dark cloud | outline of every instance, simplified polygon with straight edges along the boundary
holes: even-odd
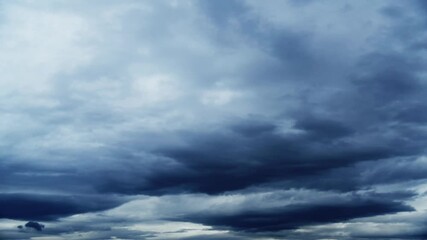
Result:
[[[285,183],[286,188],[295,186],[335,190],[352,190],[360,188],[368,188],[376,183],[374,177],[369,181],[360,180],[362,174],[351,174],[359,170],[359,163],[369,161],[382,164],[393,158],[407,156],[417,156],[423,152],[423,144],[426,140],[425,133],[416,128],[423,120],[423,114],[417,114],[424,106],[417,101],[427,92],[418,74],[423,70],[418,57],[408,54],[395,53],[386,48],[360,56],[342,80],[347,84],[326,79],[317,79],[325,84],[336,85],[340,92],[322,92],[316,87],[305,86],[307,96],[298,96],[300,101],[298,106],[290,111],[279,111],[282,115],[266,121],[241,120],[229,126],[221,126],[214,131],[191,131],[177,135],[184,144],[177,146],[159,147],[153,152],[168,159],[168,163],[152,167],[153,171],[141,177],[131,169],[127,170],[129,178],[119,177],[99,182],[99,190],[108,192],[160,194],[174,192],[201,192],[214,194],[241,189],[262,184],[278,182]],[[289,65],[291,69],[311,73],[321,78],[322,68],[313,67],[323,65],[310,39],[302,33],[294,34],[277,30],[274,34],[258,35],[258,40],[265,38],[270,40],[263,43],[264,50],[279,59],[284,68]],[[264,79],[276,79],[269,84],[279,87],[290,82],[281,77],[286,71],[279,70],[263,76]],[[285,121],[295,122],[290,130],[297,132],[282,133],[278,124]],[[413,179],[412,174],[406,173],[401,179]],[[273,106],[280,110],[281,101],[276,99],[277,103]],[[317,102],[320,93],[328,96]],[[262,71],[262,66],[247,71]]]
[[[311,117],[302,117],[297,120],[294,126],[296,129],[300,129],[311,135],[315,138],[320,139],[333,140],[337,138],[348,136],[355,132],[355,131],[346,126],[342,123],[331,119],[318,119]]]
[[[315,68],[319,65],[318,60],[311,49],[310,42],[310,37],[306,34],[297,33],[289,32],[282,32],[274,36],[269,36],[271,43],[270,50],[272,56],[276,56],[282,63],[282,67],[286,68],[288,73],[295,73],[307,77],[319,70]]]
[[[248,211],[235,214],[215,215],[204,215],[202,213],[184,218],[189,220],[215,226],[229,228],[240,231],[258,232],[279,231],[289,229],[294,229],[308,225],[321,224],[345,221],[356,218],[374,216],[385,214],[395,213],[405,211],[414,211],[414,209],[401,203],[385,199],[378,200],[354,199],[352,201],[346,202],[339,202],[328,204],[292,205],[281,208],[261,211]]]
[[[395,113],[395,119],[401,123],[420,124],[427,122],[427,115],[425,110],[427,109],[427,105],[423,104],[425,103],[420,103],[417,102],[409,104],[406,106],[404,106]]]
[[[374,235],[366,234],[354,234],[352,237],[359,239],[401,239],[422,240],[427,238],[427,231],[423,230],[418,230],[420,231],[415,231],[412,233],[392,234],[383,233],[379,233]]]
[[[361,64],[360,75],[362,75],[354,80],[362,97],[370,97],[370,100],[380,104],[389,104],[395,101],[404,100],[411,94],[412,95],[421,89],[422,86],[414,74],[417,70],[419,71],[421,66],[414,59],[408,58],[405,56],[385,54],[374,54],[364,57],[360,64]]]
[[[416,2],[415,0],[415,7],[416,7],[422,10],[423,11],[427,11],[427,5],[425,1],[421,0],[417,0]]]
[[[276,125],[266,122],[249,120],[250,121],[243,121],[233,126],[231,126],[231,130],[232,130],[244,136],[251,137],[255,137],[264,133],[268,134],[269,133],[270,133],[276,129]]]
[[[45,227],[46,226],[37,222],[31,221],[29,223],[28,221],[25,225],[26,228],[32,228],[38,231],[42,231]]]
[[[76,196],[52,195],[30,194],[0,194],[0,218],[4,218],[24,220],[53,220],[58,218],[80,213],[98,211],[108,209],[119,205],[121,201],[113,196],[107,198],[103,196],[94,197],[88,196]]]
[[[270,2],[226,0],[196,1],[110,1],[106,4],[82,1],[34,4],[30,2],[2,3],[0,40],[6,44],[0,45],[0,88],[1,134],[0,154],[0,218],[50,222],[44,233],[77,235],[75,229],[61,226],[51,231],[51,224],[59,224],[58,218],[111,209],[132,198],[150,198],[154,203],[166,195],[201,194],[210,197],[253,194],[257,191],[299,190],[308,192],[303,201],[285,206],[270,206],[275,199],[264,198],[260,203],[264,208],[250,209],[239,200],[232,208],[215,215],[207,211],[194,214],[180,213],[170,219],[204,224],[219,229],[229,229],[231,233],[203,237],[207,239],[232,239],[236,230],[244,238],[253,239],[268,231],[283,232],[296,239],[319,239],[293,230],[309,226],[340,222],[348,223],[363,217],[377,217],[371,221],[381,221],[381,215],[405,212],[411,217],[418,205],[410,208],[405,202],[423,197],[415,193],[427,177],[427,164],[424,159],[427,136],[424,125],[427,120],[425,69],[425,37],[427,4],[423,0],[403,4],[398,1],[338,1],[333,3],[309,0],[275,1]],[[93,238],[105,239],[113,236],[127,238],[138,231],[123,229],[136,223],[140,213],[136,210],[117,230],[113,220],[79,225],[81,231],[96,232]],[[346,233],[347,238],[424,238],[425,232],[415,231],[399,235]],[[313,195],[323,193],[356,195],[361,191],[369,192],[369,198],[350,197],[345,201],[317,202]],[[15,228],[4,231],[15,239],[26,238]],[[30,228],[42,229],[38,222],[28,222]],[[157,235],[140,231],[140,239]],[[423,220],[413,218],[413,225],[421,226]],[[116,208],[101,218],[121,211]],[[416,191],[403,191],[400,186]]]
[[[217,193],[245,188],[251,186],[274,181],[295,180],[301,181],[304,177],[311,178],[334,169],[345,167],[363,161],[382,159],[403,154],[402,149],[391,148],[387,143],[371,145],[365,143],[357,144],[351,144],[343,138],[354,132],[352,130],[333,120],[307,118],[297,122],[296,127],[302,130],[302,133],[283,135],[275,132],[274,125],[261,126],[256,122],[252,127],[246,121],[240,128],[234,125],[229,132],[216,133],[189,138],[185,147],[180,147],[161,150],[157,152],[172,160],[176,164],[159,165],[153,173],[147,174],[144,179],[129,178],[119,178],[102,184],[101,190],[105,191],[133,193],[152,193],[166,191],[190,191],[210,193]],[[127,176],[135,175],[131,169],[127,169]],[[339,189],[341,185],[337,181],[337,186],[329,186],[333,189]]]

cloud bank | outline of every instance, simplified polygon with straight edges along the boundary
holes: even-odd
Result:
[[[329,1],[182,0],[136,1],[34,1],[21,0],[0,3],[0,115],[0,238],[11,239],[342,239],[425,239],[427,175],[425,113],[427,88],[425,79],[427,7],[423,1]]]

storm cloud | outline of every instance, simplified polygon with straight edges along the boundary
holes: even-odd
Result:
[[[426,52],[427,6],[424,1],[293,1],[216,0],[102,1],[23,1],[0,3],[0,162],[0,238],[11,239],[114,239],[320,239],[425,239],[427,175],[426,144]],[[49,226],[41,231],[17,227],[28,221],[30,228],[39,229],[38,220]]]
[[[26,228],[33,228],[38,231],[42,231],[43,227],[44,229],[45,227],[44,225],[37,222],[29,221],[31,222],[27,222],[25,225]]]
[[[110,196],[104,200],[104,196],[100,197],[81,196],[75,195],[71,196],[31,194],[0,194],[0,217],[5,218],[25,220],[50,220],[65,216],[81,213],[103,210],[111,208],[120,204],[120,202],[115,196]]]

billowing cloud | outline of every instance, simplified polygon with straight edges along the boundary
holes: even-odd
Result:
[[[202,1],[197,0],[121,1],[22,1],[1,2],[0,25],[0,184],[0,238],[13,239],[291,239],[425,239],[426,151],[426,107],[425,38],[427,6],[424,1],[324,1],[232,0]],[[22,226],[22,222],[42,221],[49,227],[40,231],[30,231]]]

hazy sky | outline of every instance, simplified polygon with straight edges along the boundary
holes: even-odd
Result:
[[[420,239],[427,238],[427,1],[371,0],[128,0],[0,0],[0,239],[63,240],[148,239],[224,240],[263,239],[307,240]]]

